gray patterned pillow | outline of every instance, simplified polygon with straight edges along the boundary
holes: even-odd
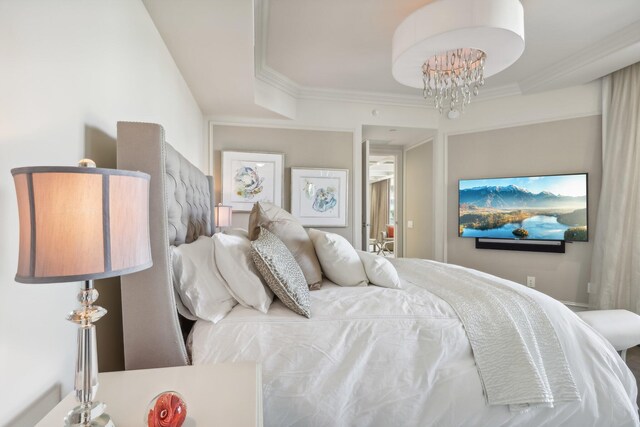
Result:
[[[260,227],[260,233],[258,239],[251,242],[253,259],[257,268],[271,289],[286,306],[297,314],[310,318],[310,302],[308,285],[303,272],[291,253],[280,239],[264,227]]]

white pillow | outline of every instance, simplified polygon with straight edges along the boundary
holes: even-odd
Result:
[[[330,280],[336,284],[342,286],[365,286],[369,283],[362,263],[356,251],[350,243],[343,237],[337,234],[324,232],[311,228],[308,232],[313,244],[324,274]]]
[[[392,263],[384,257],[360,250],[356,251],[364,267],[364,269],[370,283],[378,286],[395,289],[401,289],[400,279],[396,270]]]
[[[228,291],[225,282],[216,266],[214,258],[214,243],[210,237],[200,236],[196,241],[171,248],[172,270],[174,288],[178,294],[181,301],[191,314],[201,319],[215,323],[224,318],[237,302]]]
[[[252,260],[250,240],[242,235],[233,235],[217,233],[213,236],[215,247],[215,260],[218,268],[226,282],[228,291],[241,305],[254,308],[266,314],[273,298],[273,293],[262,280]]]

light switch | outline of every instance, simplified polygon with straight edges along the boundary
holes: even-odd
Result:
[[[414,225],[412,220],[408,220],[407,225],[408,228],[411,229],[412,229]]]

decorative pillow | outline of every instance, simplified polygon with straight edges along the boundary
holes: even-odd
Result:
[[[264,227],[260,227],[260,233],[258,239],[251,242],[253,261],[269,286],[282,302],[290,309],[296,313],[309,318],[310,314],[310,303],[308,286],[302,271],[294,258],[282,241]]]
[[[310,229],[309,234],[314,246],[324,274],[328,278],[337,285],[344,286],[367,286],[368,280],[363,265],[356,251],[350,243],[343,237],[337,234],[324,232],[314,229]]]
[[[250,240],[256,240],[260,233],[260,226],[264,227],[279,238],[291,253],[302,270],[310,289],[315,290],[320,288],[322,280],[322,271],[313,245],[306,231],[296,218],[286,211],[270,203],[260,202],[254,204],[249,220],[249,226],[248,230]]]
[[[360,250],[356,251],[364,267],[365,272],[371,284],[383,287],[397,289],[401,289],[401,283],[397,271],[391,262],[384,257]]]
[[[191,314],[201,319],[215,323],[221,320],[237,303],[226,287],[226,283],[215,265],[214,254],[214,242],[210,237],[200,236],[196,241],[171,248],[171,256],[173,284],[180,300]]]
[[[228,291],[241,305],[254,308],[266,314],[273,298],[273,294],[262,280],[251,258],[251,245],[249,240],[242,236],[217,233],[213,237],[215,248],[215,258],[216,264],[222,276],[226,282]]]

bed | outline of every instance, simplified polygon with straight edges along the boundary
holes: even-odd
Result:
[[[221,322],[189,321],[178,315],[170,268],[170,246],[192,242],[199,236],[212,234],[212,180],[193,166],[166,142],[162,126],[151,123],[118,123],[118,168],[143,171],[151,175],[150,216],[151,243],[154,265],[151,269],[122,277],[122,302],[126,370],[218,362],[255,361],[262,365],[265,424],[275,426],[298,425],[364,426],[413,425],[455,426],[472,425],[504,426],[512,425],[639,426],[635,378],[609,343],[560,303],[547,296],[517,284],[470,269],[423,260],[400,260],[393,261],[402,281],[402,290],[372,286],[344,288],[325,280],[321,289],[311,292],[312,318],[307,320],[289,310],[276,299],[266,314],[238,305]],[[474,334],[497,333],[475,330],[468,318],[474,316],[474,299],[490,287],[526,302],[521,321],[534,323],[536,309],[552,326],[554,343],[561,347],[560,358],[568,368],[564,373],[572,382],[573,399],[555,399],[552,404],[528,404],[520,407],[515,400],[488,404],[489,382],[480,369],[483,352],[472,346]],[[488,365],[504,366],[505,378],[512,365],[503,359],[509,349],[493,349]],[[452,304],[446,293],[458,286],[472,297],[460,305]],[[548,383],[557,382],[557,377],[555,367],[547,365]],[[509,380],[514,393],[530,384]]]

